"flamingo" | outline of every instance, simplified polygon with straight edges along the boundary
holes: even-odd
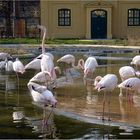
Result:
[[[46,71],[40,71],[42,72],[38,72],[34,77],[30,79],[30,81],[38,83],[45,83],[46,81],[50,81],[51,79],[50,74]]]
[[[47,31],[45,26],[40,25],[36,26],[43,32],[42,45],[41,43],[42,49],[42,54],[41,54],[35,58],[30,62],[26,65],[25,64],[25,69],[30,69],[41,70],[41,59],[42,59],[44,54],[50,56],[52,60],[54,60],[54,56],[50,53],[49,52],[45,53],[45,47],[44,47],[46,35],[46,31]]]
[[[130,64],[133,65],[135,65],[137,69],[140,65],[140,55],[136,55],[135,58],[134,56]]]
[[[53,106],[51,107],[56,107],[57,101],[53,95],[54,94],[50,91],[44,86],[42,86],[36,83],[29,81],[27,85],[30,92],[32,96],[33,100],[34,101],[39,103],[43,103],[44,106],[49,105]]]
[[[97,66],[98,68],[98,65],[97,60],[93,57],[91,56],[90,58],[89,56],[85,62],[84,67],[84,77],[87,77],[88,74],[94,72],[96,68]]]
[[[41,58],[36,58],[32,60],[32,61],[25,65],[25,69],[31,69],[40,70],[41,68],[40,61],[41,63]]]
[[[17,73],[21,73],[22,75],[25,71],[25,69],[23,63],[17,58],[16,59],[13,63],[13,70]]]
[[[13,61],[11,60],[6,59],[5,69],[7,72],[11,72],[14,71],[13,68]]]
[[[18,91],[19,89],[19,80],[18,73],[19,73],[23,74],[25,71],[25,69],[23,64],[17,57],[16,59],[13,63],[13,69],[15,72],[17,77],[18,83]]]
[[[7,60],[2,60],[4,61],[0,61],[0,70],[1,70],[5,69],[6,61]]]
[[[99,76],[98,75],[95,79],[94,85],[96,90],[97,88],[98,92],[103,91],[104,91],[103,106],[103,111],[102,120],[104,120],[104,116],[105,104],[105,92],[111,92],[117,87],[118,79],[116,75],[114,74],[108,74],[103,77]],[[109,115],[109,119],[107,120],[110,120],[110,98],[108,101]]]
[[[137,93],[140,93],[140,79],[136,77],[131,77],[133,78],[129,78],[125,80],[117,86],[119,87],[119,88],[131,90]]]
[[[120,68],[119,71],[120,76],[122,81],[123,81],[129,78],[134,77],[138,74],[136,73],[133,67],[129,66],[124,66]],[[122,97],[123,96],[122,89],[123,88],[120,88],[120,92],[119,96]]]
[[[84,62],[84,60],[83,59],[79,59],[77,67],[75,64],[75,56],[74,56],[71,54],[67,54],[61,57],[61,58],[56,61],[59,62],[64,62],[68,64],[71,64],[73,68],[74,68],[78,69],[83,68]]]
[[[25,69],[30,69],[41,70],[41,61],[43,54],[42,54],[38,56],[32,60],[32,61],[25,65]],[[47,55],[51,57],[52,59],[53,60],[54,60],[54,56],[50,53],[44,53]]]
[[[46,124],[53,110],[54,107],[56,107],[57,101],[53,95],[53,93],[49,90],[45,87],[47,86],[42,86],[36,83],[29,81],[27,85],[31,95],[34,102],[40,103],[44,105],[44,112],[45,115],[46,113],[45,112],[46,109],[45,106],[49,106],[48,105],[52,106],[52,111],[51,111],[49,116],[47,120],[46,122],[46,119],[45,121],[46,117],[44,114],[44,119],[44,124]]]
[[[1,70],[4,69],[9,72],[12,71],[13,71],[13,60],[12,62],[11,58],[6,58],[5,60],[1,61],[0,62],[0,68]]]
[[[41,71],[47,71],[50,75],[53,81],[54,80],[56,79],[56,75],[54,67],[54,65],[53,61],[51,57],[45,54],[42,56],[41,63]]]
[[[47,87],[47,88],[51,88],[50,84],[51,86],[50,82],[51,84],[51,79],[50,74],[46,71],[42,71],[40,72],[39,72],[32,78],[29,80],[32,82],[38,83],[43,85]]]
[[[68,64],[72,64],[72,67],[75,68],[80,69],[78,68],[84,69],[84,77],[87,77],[87,75],[95,70],[98,65],[98,64],[95,58],[93,57],[88,57],[86,61],[85,60],[85,63],[83,59],[79,59],[78,64],[79,65],[75,66],[75,57],[73,56],[74,55],[69,54],[65,55],[56,61],[59,62],[64,62]]]
[[[4,60],[10,58],[11,58],[13,57],[9,54],[4,52],[1,52],[0,55],[0,60]]]

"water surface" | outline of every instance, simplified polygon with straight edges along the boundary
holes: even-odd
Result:
[[[137,53],[113,53],[100,53],[94,54],[100,66],[95,72],[88,80],[87,85],[84,84],[83,77],[83,72],[79,69],[80,77],[74,79],[74,84],[64,87],[54,89],[53,92],[58,101],[57,109],[56,114],[52,114],[47,123],[47,125],[43,125],[43,110],[37,104],[33,103],[29,92],[27,86],[28,81],[32,78],[35,73],[35,70],[29,70],[23,75],[19,75],[20,82],[19,83],[19,89],[15,73],[7,73],[3,71],[0,72],[0,110],[1,114],[0,119],[0,138],[24,138],[22,139],[30,138],[34,139],[43,138],[73,138],[80,139],[87,138],[97,139],[107,138],[105,139],[114,138],[139,138],[140,136],[139,130],[140,122],[139,115],[140,117],[140,106],[139,102],[140,98],[137,96],[135,96],[135,103],[130,101],[126,98],[124,92],[124,98],[119,98],[119,89],[117,88],[111,93],[106,93],[106,98],[105,119],[108,119],[109,113],[111,118],[111,122],[120,123],[119,126],[121,127],[111,127],[111,124],[106,126],[103,125],[102,119],[102,110],[103,92],[99,93],[95,91],[92,85],[93,83],[93,79],[98,75],[103,76],[108,73],[113,73],[117,75],[120,83],[121,81],[119,77],[118,71],[120,67],[125,65],[129,65],[131,60]],[[80,58],[86,59],[92,53],[74,53],[77,61]],[[67,66],[63,64],[58,64],[64,71]],[[26,59],[20,60],[25,64],[31,60]],[[107,104],[108,99],[110,99],[110,114]],[[55,54],[55,60],[64,54]],[[86,121],[87,117],[91,120],[87,123],[84,119],[84,117]],[[98,123],[96,119],[100,121],[102,125],[97,125]],[[18,120],[13,117],[18,115],[19,119]],[[49,115],[50,111],[46,111],[46,115]],[[59,77],[63,76],[63,74],[58,76]],[[82,117],[83,121],[80,121]]]

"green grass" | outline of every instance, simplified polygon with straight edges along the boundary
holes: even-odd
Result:
[[[0,40],[0,44],[39,44],[40,43],[39,39],[35,38],[29,39],[31,38],[1,38]]]
[[[44,42],[47,44],[86,44],[101,45],[127,45],[127,40],[117,39],[112,39],[96,40],[90,40],[74,39],[49,39]],[[38,38],[12,38],[14,39],[10,38],[12,39],[8,38],[7,39],[5,38],[1,39],[0,40],[0,44],[41,44],[41,40]]]

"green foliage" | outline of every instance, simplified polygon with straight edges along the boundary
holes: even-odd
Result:
[[[0,40],[0,44],[39,44],[40,43],[39,39],[35,38],[1,38]]]

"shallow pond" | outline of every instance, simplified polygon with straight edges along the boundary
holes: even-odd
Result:
[[[15,73],[7,73],[3,71],[0,72],[0,114],[0,138],[13,139],[15,138],[22,139],[55,138],[60,139],[64,138],[73,139],[71,138],[80,139],[90,139],[88,138],[97,139],[122,138],[140,138],[140,118],[140,101],[139,103],[140,98],[136,97],[135,103],[129,101],[124,95],[124,98],[119,98],[119,90],[120,89],[116,88],[113,93],[106,93],[106,98],[111,100],[109,109],[106,103],[105,114],[105,121],[102,121],[102,108],[103,92],[99,93],[95,91],[92,85],[93,80],[91,79],[98,75],[103,76],[108,73],[113,73],[117,75],[120,83],[121,81],[118,74],[119,67],[126,65],[129,65],[132,57],[139,53],[135,52],[125,53],[121,51],[117,53],[107,51],[103,53],[101,52],[95,54],[98,62],[100,66],[95,72],[92,78],[91,77],[87,80],[87,85],[84,85],[83,74],[81,70],[77,71],[80,73],[80,77],[74,78],[74,84],[54,89],[53,92],[56,97],[58,101],[57,109],[54,109],[54,113],[51,113],[51,109],[49,109],[44,113],[50,117],[46,125],[43,122],[44,114],[43,110],[39,104],[33,103],[29,92],[27,86],[28,81],[32,78],[35,73],[35,70],[29,70],[23,75],[19,75],[20,82],[18,87],[17,81]],[[94,55],[91,53],[80,53],[74,53],[77,61],[80,57],[85,59],[90,55]],[[60,54],[54,53],[56,60],[64,54]],[[65,71],[66,65],[62,64],[57,64]],[[31,60],[25,59],[20,60],[25,64]],[[107,121],[109,115],[110,113],[111,121]],[[57,76],[60,77],[64,74]]]

